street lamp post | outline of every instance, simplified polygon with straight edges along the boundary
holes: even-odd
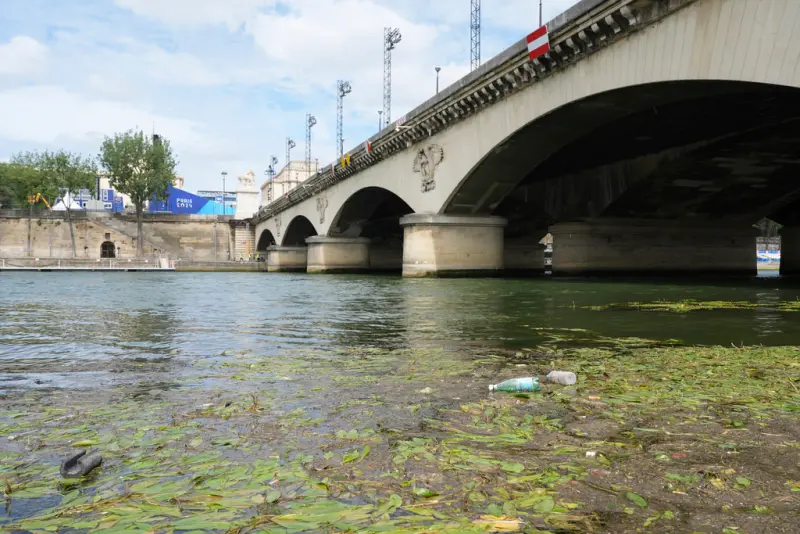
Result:
[[[435,67],[436,75],[436,94],[440,93],[439,92],[439,73],[441,69],[441,67],[437,66]]]
[[[222,215],[225,215],[226,210],[225,209],[226,205],[225,192],[225,183],[226,177],[228,173],[226,171],[222,171],[221,175],[222,175],[223,188],[222,209]]]

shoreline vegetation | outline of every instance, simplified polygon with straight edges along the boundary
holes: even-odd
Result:
[[[700,301],[692,299],[683,299],[678,301],[661,300],[653,302],[635,302],[615,303],[604,305],[585,306],[581,308],[595,311],[612,310],[647,311],[683,313],[698,311],[731,310],[755,310],[762,309],[783,312],[800,312],[800,300],[792,301],[783,301],[772,303],[755,303],[747,301]]]
[[[514,354],[461,354],[431,347],[407,349],[355,348],[346,350],[297,352],[276,357],[232,351],[189,363],[203,371],[173,390],[148,384],[97,391],[28,391],[0,396],[0,483],[6,508],[0,508],[1,528],[25,531],[294,533],[299,532],[709,532],[719,533],[796,532],[800,521],[800,349],[796,347],[686,347],[678,341],[604,337],[585,330],[538,329],[548,342]],[[552,368],[577,372],[576,386],[544,385],[542,393],[512,394],[488,393],[487,385],[503,378],[541,374]],[[81,448],[93,448],[104,454],[103,466],[82,481],[59,479],[58,462]]]

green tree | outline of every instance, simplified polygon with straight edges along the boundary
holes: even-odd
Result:
[[[760,230],[762,237],[775,237],[779,236],[780,230],[783,227],[780,224],[767,218],[764,218],[754,225],[754,227]]]
[[[15,180],[10,163],[0,162],[0,208],[12,208],[15,203]]]
[[[32,154],[28,165],[38,169],[46,182],[53,184],[63,199],[71,239],[72,257],[76,257],[76,243],[72,219],[71,200],[74,195],[81,190],[88,190],[94,196],[96,187],[97,167],[95,161],[91,158],[85,158],[80,155],[61,150],[55,152],[46,151]]]
[[[3,206],[20,208],[28,206],[30,197],[40,194],[52,202],[57,194],[54,182],[42,173],[39,167],[38,154],[29,152],[13,154],[9,163],[0,164],[0,194],[3,198]]]
[[[152,138],[141,131],[130,130],[121,134],[117,133],[113,138],[105,137],[99,157],[101,164],[110,174],[110,183],[112,187],[122,193],[129,195],[136,211],[137,221],[137,255],[141,257],[143,250],[143,235],[142,222],[145,203],[153,198],[160,200],[166,199],[168,188],[174,178],[174,171],[177,164],[168,140],[161,138]]]
[[[28,256],[32,256],[32,223],[34,208],[38,205],[42,197],[48,202],[54,202],[58,193],[58,188],[52,176],[45,172],[42,166],[42,155],[34,152],[15,153],[3,170],[6,185],[13,205],[21,207],[28,206],[30,210],[28,221],[28,228],[27,251]]]

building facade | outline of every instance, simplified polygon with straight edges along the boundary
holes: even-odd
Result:
[[[319,164],[316,160],[307,165],[305,160],[294,160],[284,167],[280,171],[275,177],[266,180],[261,187],[261,205],[264,206],[286,194],[318,172]]]

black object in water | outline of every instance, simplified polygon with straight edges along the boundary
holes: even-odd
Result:
[[[98,451],[91,451],[87,456],[87,451],[83,450],[77,454],[63,461],[60,467],[60,474],[65,478],[79,478],[85,476],[102,463],[102,457]]]

